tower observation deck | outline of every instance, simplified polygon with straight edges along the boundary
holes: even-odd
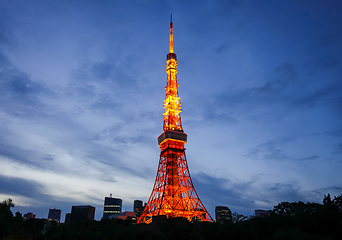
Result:
[[[166,94],[163,107],[164,109],[164,116],[163,131],[158,138],[158,144],[161,150],[158,168],[155,182],[148,202],[141,216],[138,220],[138,223],[152,223],[153,217],[163,215],[169,218],[180,217],[188,219],[188,221],[213,221],[211,217],[200,200],[194,188],[190,175],[186,158],[184,145],[187,143],[187,135],[183,130],[181,122],[181,107],[180,98],[178,95],[177,70],[177,56],[174,52],[173,37],[173,23],[171,14],[170,29],[170,35],[169,52],[166,59],[166,71],[167,75]]]

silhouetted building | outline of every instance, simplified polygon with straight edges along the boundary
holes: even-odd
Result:
[[[215,209],[216,222],[219,223],[228,222],[226,221],[231,221],[232,219],[231,211],[228,207],[224,206],[216,206]]]
[[[109,219],[116,219],[129,220],[133,222],[131,223],[136,223],[137,219],[135,213],[136,212],[126,211],[118,214],[114,214],[110,216],[109,215]]]
[[[88,205],[84,205],[80,206],[72,206],[71,217],[70,221],[72,222],[77,221],[94,220],[95,212],[95,207]]]
[[[49,221],[55,221],[59,223],[60,221],[61,214],[61,210],[59,209],[55,209],[55,208],[53,209],[49,209],[48,218]]]
[[[28,213],[24,214],[23,218],[24,220],[35,219],[35,217],[36,215],[31,212],[26,212]]]
[[[138,219],[141,215],[144,210],[145,206],[143,206],[143,201],[139,200],[134,200],[134,210],[136,218]]]
[[[136,222],[137,219],[135,215],[135,212],[127,211],[117,214],[114,214],[109,217],[111,219],[115,219],[130,220],[134,222]]]
[[[269,215],[269,210],[264,210],[259,209],[255,210],[255,216],[258,217],[265,217]]]
[[[64,223],[70,223],[71,221],[71,213],[67,213],[65,216],[65,220]]]
[[[103,218],[106,219],[108,219],[110,216],[121,213],[122,209],[122,199],[118,198],[112,198],[112,194],[110,194],[110,197],[105,197],[104,204]]]

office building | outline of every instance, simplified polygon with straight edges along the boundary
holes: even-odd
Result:
[[[113,215],[118,214],[122,212],[122,199],[118,198],[112,198],[112,194],[110,194],[110,197],[105,197],[104,203],[103,218],[106,219],[110,218]]]
[[[232,220],[231,210],[228,207],[224,206],[216,206],[215,209],[216,222],[219,223],[228,222]]]
[[[143,206],[143,201],[139,200],[134,200],[134,209],[135,215],[137,219],[141,216],[144,210],[145,206]]]
[[[71,221],[71,213],[67,213],[65,216],[65,220],[64,223],[70,223]]]
[[[264,210],[259,209],[255,210],[255,216],[258,217],[263,217],[261,218],[268,216],[269,214],[269,210]]]
[[[134,222],[136,222],[137,219],[135,215],[135,212],[127,211],[117,214],[114,214],[109,217],[111,219],[115,219],[130,220]]]
[[[35,217],[36,215],[31,212],[26,212],[28,213],[24,214],[23,218],[24,220],[35,219]]]
[[[55,221],[59,223],[60,221],[61,214],[61,210],[59,209],[52,208],[54,209],[49,209],[48,218],[49,221]]]
[[[72,206],[70,221],[72,222],[77,221],[79,221],[94,220],[95,212],[95,207],[88,205],[84,205],[80,206]]]

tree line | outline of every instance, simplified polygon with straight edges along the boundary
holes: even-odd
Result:
[[[38,240],[65,240],[69,239],[78,240],[95,240],[137,239],[142,240],[147,239],[151,240],[156,239],[162,240],[177,239],[198,240],[205,239],[254,240],[265,239],[270,240],[274,239],[327,240],[337,240],[342,239],[342,194],[333,198],[329,194],[324,196],[322,204],[317,203],[291,202],[282,202],[269,211],[268,216],[248,218],[242,215],[236,214],[232,221],[228,221],[221,223],[196,222],[190,223],[184,219],[167,219],[146,225],[144,224],[135,224],[127,220],[113,219],[109,220],[93,221],[74,222],[66,224],[58,224],[55,222],[49,222],[45,219],[35,219],[23,220],[21,213],[17,212],[13,215],[11,210],[14,206],[12,199],[4,200],[0,205],[0,239],[9,240],[13,239]]]

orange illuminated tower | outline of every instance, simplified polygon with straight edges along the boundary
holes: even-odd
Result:
[[[157,216],[164,215],[168,218],[180,217],[188,219],[190,221],[213,221],[211,217],[200,200],[194,188],[190,175],[187,163],[184,146],[187,140],[187,135],[183,130],[181,122],[181,106],[178,95],[177,72],[177,57],[174,52],[173,41],[173,29],[172,16],[171,14],[170,31],[170,51],[167,55],[166,68],[167,76],[166,97],[164,103],[164,117],[163,132],[158,138],[158,143],[161,150],[157,174],[153,189],[148,202],[141,216],[138,220],[138,223],[148,223],[152,222],[152,217]]]

